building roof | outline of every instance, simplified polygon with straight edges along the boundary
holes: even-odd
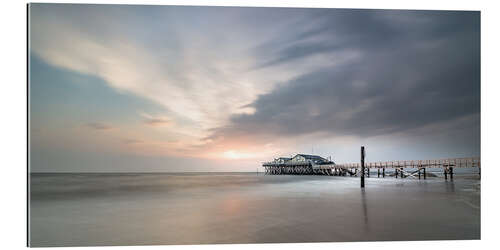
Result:
[[[333,161],[329,160],[317,155],[299,154],[298,154],[293,157],[294,158],[287,157],[283,157],[275,158],[273,162],[278,163],[283,163],[282,160],[285,163],[292,162],[293,162],[292,159],[297,157],[298,156],[303,157],[306,161],[307,162],[311,162],[317,165],[332,164],[334,164]]]
[[[326,161],[328,160],[320,156],[316,155],[299,154],[296,155],[301,156],[305,158],[305,159],[314,160]]]

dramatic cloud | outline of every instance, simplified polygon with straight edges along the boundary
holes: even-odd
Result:
[[[324,17],[324,24],[284,41],[282,46],[276,49],[272,60],[263,65],[267,66],[301,60],[306,57],[337,50],[358,51],[358,58],[332,68],[317,70],[300,76],[284,83],[269,93],[260,95],[249,107],[255,109],[254,113],[233,116],[229,125],[218,129],[210,139],[226,143],[233,138],[237,140],[250,134],[263,136],[261,142],[272,141],[279,137],[313,134],[336,136],[374,136],[401,132],[466,117],[473,117],[471,128],[479,123],[479,116],[471,116],[480,112],[479,13],[471,12],[349,11],[336,11]],[[316,37],[322,37],[323,43],[317,43]]]
[[[250,108],[240,108],[255,100],[256,96],[270,90],[280,81],[289,79],[319,65],[332,65],[322,58],[274,69],[251,70],[258,59],[252,50],[265,41],[281,36],[291,22],[307,18],[308,14],[298,10],[283,10],[273,14],[273,10],[265,9],[168,7],[164,6],[41,5],[34,4],[31,10],[31,47],[33,52],[51,64],[80,72],[99,76],[105,80],[113,87],[151,100],[164,105],[170,117],[183,127],[200,137],[208,135],[206,130],[224,125],[231,114],[254,112]],[[255,21],[256,16],[261,20]]]
[[[30,53],[53,67],[100,79],[116,92],[153,103],[162,108],[153,110],[145,104],[114,110],[112,123],[120,128],[112,133],[118,144],[129,152],[171,156],[234,159],[263,158],[278,154],[288,155],[315,144],[318,152],[332,151],[333,145],[358,145],[367,138],[384,138],[379,144],[386,155],[399,153],[397,148],[412,138],[421,144],[407,145],[409,151],[426,153],[424,145],[439,145],[443,150],[435,154],[479,154],[480,134],[480,12],[458,11],[429,11],[204,7],[97,5],[32,4],[30,10]],[[90,117],[80,122],[109,119],[97,109],[92,112],[82,112]],[[104,123],[88,123],[89,127],[99,130],[112,128]],[[334,142],[324,146],[318,145],[320,141]],[[112,105],[112,98],[101,104]]]

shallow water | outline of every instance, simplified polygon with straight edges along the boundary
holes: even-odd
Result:
[[[480,239],[480,181],[475,177],[456,176],[453,181],[446,181],[442,178],[429,178],[425,180],[392,177],[380,178],[375,177],[367,178],[365,190],[359,188],[359,178],[351,177],[266,175],[251,173],[204,173],[156,174],[31,174],[30,231],[31,246],[73,246],[242,243],[314,242],[412,240]]]

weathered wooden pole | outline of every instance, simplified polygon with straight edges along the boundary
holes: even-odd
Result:
[[[477,164],[479,172],[479,176],[481,176],[481,171],[480,160],[479,158]]]
[[[365,156],[365,150],[364,146],[361,146],[361,188],[364,188],[365,186],[365,168],[364,164]]]

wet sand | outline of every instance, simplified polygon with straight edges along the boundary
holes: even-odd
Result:
[[[359,178],[323,176],[266,176],[253,173],[226,173],[222,174],[31,174],[31,245],[35,247],[50,246],[80,246],[245,243],[381,241],[408,240],[455,240],[480,238],[480,182],[476,176],[456,176],[452,182],[439,178],[430,178],[426,180],[367,177],[365,190],[359,188]]]

